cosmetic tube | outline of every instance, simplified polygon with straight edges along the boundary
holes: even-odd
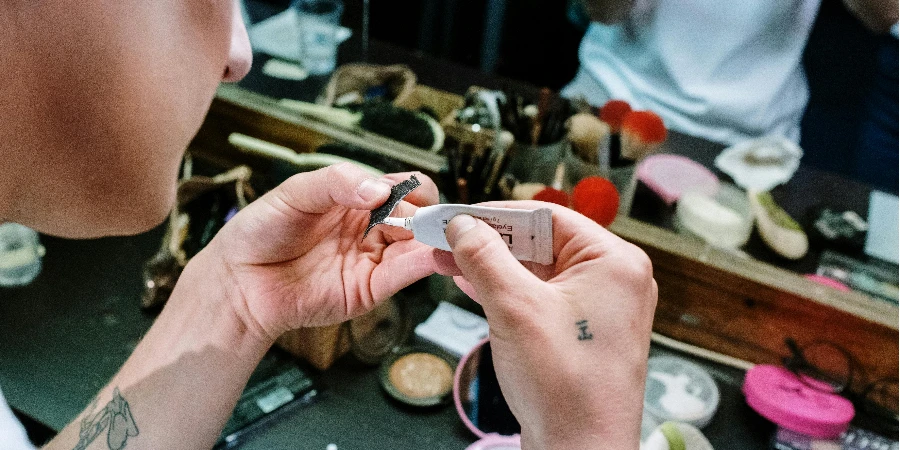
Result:
[[[551,264],[553,260],[553,248],[552,213],[549,208],[531,210],[500,208],[455,204],[440,204],[417,209],[413,217],[401,218],[389,217],[383,222],[389,225],[401,227],[412,231],[416,240],[431,246],[447,251],[451,250],[445,235],[446,226],[452,218],[461,214],[470,215],[486,223],[498,231],[514,257],[523,261],[532,261],[541,264]]]

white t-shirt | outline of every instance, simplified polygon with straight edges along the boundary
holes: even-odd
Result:
[[[24,428],[14,415],[8,405],[1,391],[0,392],[0,450],[34,450],[35,447],[30,443]]]
[[[808,100],[808,88],[801,58],[821,0],[746,0],[733,2],[718,0],[638,0],[628,19],[621,24],[609,26],[598,23],[591,24],[583,40],[579,51],[581,67],[577,76],[562,92],[565,97],[583,96],[592,105],[600,106],[610,99],[626,100],[636,109],[650,109],[662,116],[668,128],[725,144],[763,135],[780,135],[798,142],[800,120]]]

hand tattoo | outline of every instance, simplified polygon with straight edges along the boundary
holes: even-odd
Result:
[[[579,327],[580,333],[578,339],[579,341],[592,340],[593,338],[593,334],[587,331],[588,325],[588,320],[582,320],[575,323]]]
[[[108,426],[107,443],[109,450],[120,450],[125,448],[128,437],[137,436],[139,432],[127,402],[121,395],[118,388],[114,388],[112,400],[101,410],[92,416],[89,415],[82,419],[78,442],[73,450],[85,450]],[[97,404],[95,400],[91,405]]]

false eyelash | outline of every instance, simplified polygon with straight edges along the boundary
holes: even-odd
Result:
[[[384,204],[374,209],[370,213],[370,220],[362,238],[364,239],[371,230],[379,223],[383,223],[385,219],[389,217],[391,213],[395,208],[408,194],[421,185],[421,182],[412,174],[409,179],[401,182],[393,186],[389,197]]]

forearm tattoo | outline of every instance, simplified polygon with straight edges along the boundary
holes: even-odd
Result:
[[[582,320],[575,323],[579,328],[579,332],[578,339],[579,341],[592,340],[593,338],[593,334],[588,332],[588,320]]]
[[[84,450],[107,428],[107,445],[110,450],[119,450],[124,449],[128,438],[138,435],[139,431],[130,410],[128,403],[121,395],[117,387],[113,392],[113,398],[105,407],[95,414],[88,413],[82,420],[79,435],[79,441],[73,450]],[[89,409],[93,410],[96,400]]]

